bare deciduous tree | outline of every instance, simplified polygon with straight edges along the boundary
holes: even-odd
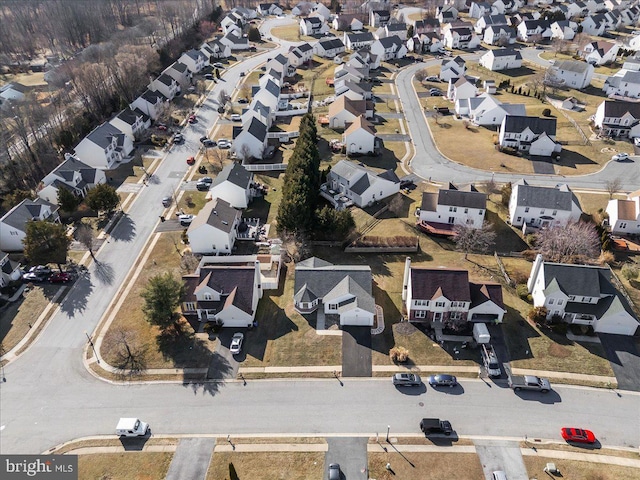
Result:
[[[230,100],[230,96],[229,95],[225,89],[223,89],[219,92],[218,97],[218,102],[219,106],[223,108],[227,105]]]
[[[478,253],[486,253],[494,243],[496,235],[490,223],[485,221],[480,228],[474,228],[470,225],[458,225],[453,228],[457,235],[453,239],[456,245],[456,250],[464,252],[464,258],[467,259],[468,254],[473,252]]]
[[[303,259],[307,258],[309,254],[308,244],[302,234],[298,233],[283,232],[281,235],[282,244],[282,248],[285,253],[285,261],[296,263]]]
[[[427,69],[421,69],[415,73],[415,78],[418,82],[422,83],[427,77],[428,76],[428,72]]]
[[[182,270],[188,273],[194,272],[198,266],[200,261],[200,258],[194,254],[190,252],[186,252],[183,256],[182,254],[180,265]]]
[[[606,189],[609,195],[609,198],[612,199],[614,194],[618,191],[619,191],[622,185],[622,179],[619,177],[609,180],[605,183]]]
[[[115,359],[113,367],[117,369],[120,376],[127,377],[134,377],[143,373],[147,368],[147,347],[142,344],[138,336],[134,331],[123,328],[119,328],[113,332],[106,343],[109,345]]]
[[[548,261],[567,263],[575,263],[591,259],[597,258],[600,252],[600,240],[594,225],[590,223],[579,221],[581,222],[570,223],[565,226],[556,226],[549,228],[542,228],[535,236],[535,245],[542,255]]]
[[[91,256],[91,257],[95,259],[93,248],[95,242],[96,236],[94,231],[91,226],[86,224],[87,223],[83,223],[77,228],[76,235],[76,239],[87,248]]]

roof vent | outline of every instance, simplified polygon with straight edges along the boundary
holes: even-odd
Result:
[[[213,214],[216,215],[217,215],[217,211],[215,210],[213,210]]]

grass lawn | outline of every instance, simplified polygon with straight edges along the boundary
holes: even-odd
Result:
[[[115,169],[106,172],[107,179],[111,179],[111,184],[116,187],[122,183],[136,183],[141,179],[144,174],[143,166],[148,172],[152,173],[151,166],[155,160],[159,159],[164,153],[160,150],[151,149],[151,155],[146,154],[138,155],[131,162],[122,164]]]
[[[178,204],[178,210],[181,210],[188,214],[197,214],[203,207],[206,202],[207,202],[206,197],[207,192],[195,191],[185,191]]]
[[[313,41],[317,40],[313,37],[300,34],[300,27],[298,23],[295,23],[290,25],[276,27],[271,30],[272,37],[277,38],[284,40],[293,42],[308,41]]]
[[[270,173],[258,174],[254,175],[254,181],[267,185],[269,190],[266,196],[254,199],[242,215],[245,217],[255,217],[260,218],[271,224],[274,228],[270,229],[270,236],[276,237],[275,226],[275,222],[279,205],[282,198],[282,187],[284,179],[284,173],[278,172],[272,172]]]
[[[571,479],[592,480],[633,480],[639,478],[640,474],[640,469],[631,467],[625,467],[608,464],[604,464],[586,461],[582,462],[573,460],[568,460],[535,456],[523,456],[524,462],[530,477],[545,478],[552,475],[542,473],[547,463],[554,463],[561,473],[561,478]]]
[[[260,301],[256,315],[259,323],[258,328],[248,332],[245,342],[246,359],[241,366],[281,366],[336,365],[341,363],[341,336],[322,336],[316,334],[315,325],[311,325],[309,320],[296,312],[293,307],[294,267],[290,263],[281,273],[284,278],[282,290],[277,292],[266,292]],[[314,316],[309,316],[315,321]]]
[[[36,286],[27,293],[22,295],[19,300],[6,306],[1,312],[0,317],[0,342],[2,343],[3,353],[8,351],[21,341],[41,314],[49,304],[51,300],[60,287],[55,285],[47,284]],[[60,296],[56,302],[59,303],[64,296]],[[56,310],[52,308],[50,311],[49,316]]]
[[[369,453],[368,457],[369,463],[369,477],[379,480],[390,480],[394,479],[413,480],[467,479],[476,479],[485,478],[478,455],[465,453],[415,452],[406,452],[398,453],[392,448],[388,448],[388,453]],[[386,464],[390,462],[393,473],[386,470]]]
[[[0,75],[0,79],[3,83],[16,82],[28,87],[43,86],[47,86],[48,84],[44,79],[45,72],[31,72],[27,73],[24,73]]]
[[[323,477],[325,452],[216,452],[212,457],[207,474],[206,480],[267,479],[290,480],[316,480]]]
[[[326,84],[326,79],[333,77],[336,66],[332,60],[314,56],[311,65],[303,68],[298,68],[295,77],[295,81],[290,83],[294,86],[303,86],[310,91],[315,100],[321,100],[334,94],[334,87]]]
[[[174,453],[166,452],[124,452],[122,453],[110,453],[83,455],[78,456],[78,476],[84,480],[145,480],[165,478]]]
[[[391,87],[392,83],[384,82],[379,84],[375,84],[372,88],[372,92],[375,97],[375,95],[384,94],[391,94],[393,93]]]
[[[159,328],[150,324],[146,319],[142,310],[144,301],[140,296],[149,279],[156,275],[171,272],[175,278],[181,278],[180,257],[178,250],[184,249],[180,239],[181,232],[171,232],[161,234],[138,278],[128,291],[127,296],[105,336],[101,351],[102,356],[113,366],[117,365],[118,335],[119,331],[127,331],[133,343],[142,346],[146,349],[146,368],[173,368],[204,367],[208,365],[209,357],[215,346],[215,340],[210,340],[204,336],[196,336],[193,330],[188,323],[182,322],[182,335],[162,334]]]
[[[380,134],[394,134],[400,132],[400,124],[399,119],[390,118],[388,119],[382,119],[382,123],[377,123],[374,125],[377,133]]]

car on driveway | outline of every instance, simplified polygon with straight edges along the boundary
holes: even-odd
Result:
[[[28,273],[23,274],[22,279],[27,282],[41,282],[45,281],[46,277],[44,274],[37,273],[33,272],[28,272]]]
[[[162,204],[165,208],[170,206],[172,202],[172,197],[170,196],[166,196],[162,198]]]
[[[328,475],[328,479],[331,480],[340,480],[340,465],[336,463],[331,463],[329,466]]]
[[[226,139],[219,139],[217,142],[217,144],[218,148],[223,149],[230,149],[232,144],[230,143],[232,142]]]
[[[232,355],[236,355],[240,353],[242,348],[242,345],[244,337],[243,333],[238,332],[233,335],[229,350]]]
[[[45,265],[36,265],[38,266],[34,266],[29,269],[29,273],[35,273],[41,275],[47,276],[51,274],[52,272],[51,268]]]
[[[240,98],[236,101],[241,104],[246,104],[248,103],[248,99],[246,98]]]
[[[208,191],[210,187],[212,182],[209,182],[204,179],[201,179],[196,182],[196,189],[199,191]],[[204,177],[207,178],[209,177]]]
[[[186,226],[190,225],[194,217],[194,215],[190,214],[180,214],[178,217],[179,222],[181,226]]]
[[[206,73],[204,76],[204,78],[209,80],[213,80],[213,74],[209,73]]]
[[[214,147],[217,145],[215,141],[208,139],[202,142],[202,143],[205,148],[209,148]]]
[[[611,159],[613,161],[619,162],[623,162],[628,160],[630,159],[630,155],[627,153],[621,152],[612,156]]]
[[[65,283],[69,282],[73,280],[73,278],[71,274],[66,272],[55,272],[50,275],[48,279],[50,283]]]
[[[217,68],[221,69],[219,68],[224,68],[224,65],[222,64],[223,63],[217,62],[213,64],[213,67]]]
[[[429,93],[430,93],[430,96],[441,96],[443,95],[442,91],[441,91],[437,89],[431,89]]]
[[[564,440],[571,443],[577,443],[592,444],[596,442],[595,434],[589,430],[581,429],[579,428],[565,427],[561,429],[561,435]]]
[[[157,127],[158,130],[163,131],[167,131],[168,129],[168,127],[166,125],[162,124],[158,124]]]
[[[453,387],[457,385],[457,380],[455,376],[448,374],[438,374],[429,376],[428,381],[429,385],[434,387],[443,386]]]
[[[231,121],[238,122],[242,121],[241,120],[241,115],[239,114],[232,114],[230,117]]]
[[[429,76],[425,78],[425,81],[436,82],[440,82],[440,80],[438,76]]]
[[[393,375],[392,380],[393,385],[400,386],[417,386],[421,385],[421,378],[417,374],[409,373],[397,373]]]

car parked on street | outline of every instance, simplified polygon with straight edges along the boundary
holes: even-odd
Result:
[[[29,273],[35,273],[41,275],[47,276],[51,274],[52,272],[51,268],[45,265],[36,265],[38,266],[34,266],[29,269]]]
[[[418,374],[408,373],[397,373],[393,375],[392,380],[393,385],[400,386],[417,386],[421,385],[421,379]]]
[[[429,376],[428,381],[429,385],[435,387],[444,386],[453,387],[457,385],[457,380],[455,376],[448,374],[438,374]]]
[[[628,160],[630,159],[630,155],[627,153],[621,152],[612,156],[611,159],[613,161],[619,162],[623,162]]]
[[[42,282],[46,280],[46,276],[43,274],[33,272],[29,272],[24,274],[23,273],[22,280],[28,282]]]
[[[195,158],[192,156],[191,156],[187,158],[186,163],[191,166],[195,164]]]
[[[188,118],[188,123],[192,124],[197,122],[197,118],[195,114],[190,114]]]
[[[229,350],[232,355],[236,355],[240,353],[242,348],[242,345],[244,337],[243,333],[238,332],[233,335]]]
[[[217,145],[215,141],[208,139],[202,142],[202,143],[205,148],[209,148],[214,147]]]
[[[174,144],[180,144],[184,142],[184,136],[181,134],[183,133],[175,133],[172,140]]]
[[[172,204],[172,197],[170,196],[166,196],[162,198],[162,203],[163,207],[167,208],[168,207]]]
[[[564,440],[571,443],[577,443],[592,444],[596,442],[595,434],[589,430],[581,429],[579,428],[565,427],[561,429],[561,435]]]

